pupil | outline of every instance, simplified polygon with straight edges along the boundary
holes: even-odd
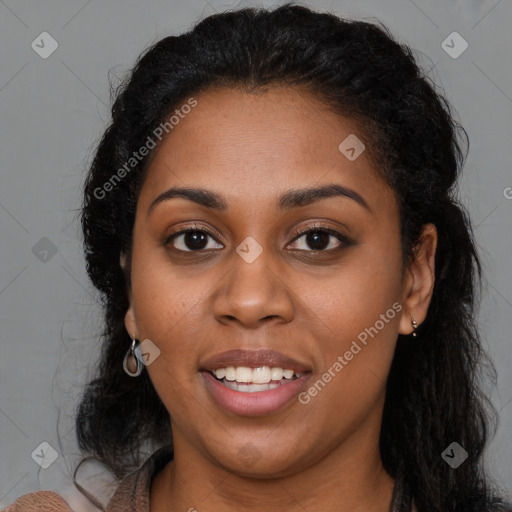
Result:
[[[185,245],[190,249],[201,249],[207,245],[206,234],[198,231],[193,232],[189,232],[185,234]]]
[[[329,238],[329,234],[324,232],[316,231],[318,232],[312,232],[307,235],[307,242],[310,247],[314,249],[322,249],[328,246]]]

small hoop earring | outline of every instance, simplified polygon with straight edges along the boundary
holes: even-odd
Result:
[[[123,368],[126,374],[132,377],[137,377],[141,374],[144,367],[143,363],[136,357],[135,350],[139,347],[139,342],[137,339],[133,339],[130,347],[126,353],[123,360]],[[130,371],[128,367],[128,361],[130,357],[134,357],[133,358],[135,362],[136,368],[135,372]]]
[[[414,330],[413,331],[412,335],[413,337],[417,337],[417,335],[416,331],[418,327],[418,325],[414,318],[411,317],[411,323]]]

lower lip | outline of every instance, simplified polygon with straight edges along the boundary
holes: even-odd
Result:
[[[243,416],[257,416],[266,415],[277,412],[286,406],[292,399],[298,395],[308,379],[310,374],[306,373],[294,380],[280,385],[276,388],[269,390],[249,393],[236,391],[226,387],[219,381],[207,370],[202,372],[206,387],[209,392],[219,405],[231,413]]]

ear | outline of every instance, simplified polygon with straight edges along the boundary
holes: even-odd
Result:
[[[414,250],[413,256],[413,260],[405,272],[402,290],[402,301],[404,312],[402,315],[399,326],[399,333],[404,335],[412,333],[413,329],[411,320],[413,317],[419,326],[425,320],[430,303],[434,287],[435,279],[435,254],[437,246],[437,232],[436,228],[432,223],[424,225],[420,239]]]
[[[125,316],[124,322],[126,330],[132,339],[138,338],[138,332],[135,313],[133,302],[133,295],[131,285],[127,284],[127,293],[129,302],[129,306]],[[125,253],[121,253],[120,258],[120,265],[126,277],[129,271],[127,268],[127,258]],[[128,279],[125,280],[129,283],[131,281]]]

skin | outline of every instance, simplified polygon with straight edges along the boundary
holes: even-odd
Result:
[[[426,316],[434,284],[434,260],[437,238],[434,225],[426,225],[413,262],[403,272],[400,245],[398,208],[395,195],[377,175],[367,151],[351,162],[337,148],[350,133],[365,141],[365,135],[355,122],[332,113],[325,105],[299,88],[278,88],[254,95],[234,89],[206,90],[196,97],[198,105],[176,125],[155,151],[138,199],[132,251],[130,306],[125,318],[126,329],[133,338],[152,340],[162,353],[146,370],[170,415],[176,457],[155,477],[151,491],[151,511],[289,511],[389,511],[394,481],[383,469],[378,444],[386,382],[398,334],[412,333],[411,316],[421,325]],[[283,410],[263,417],[241,417],[221,409],[206,390],[199,368],[206,358],[232,348],[273,348],[311,366],[310,386],[350,348],[352,341],[397,302],[403,307],[307,405],[294,400]],[[348,197],[331,197],[285,211],[277,209],[278,197],[289,190],[332,183],[353,189],[364,198],[371,211]],[[148,215],[149,206],[157,196],[172,186],[202,187],[223,195],[229,207],[221,212],[181,197],[160,202]],[[307,235],[295,236],[295,228],[311,228],[331,227],[353,240],[348,246],[333,236],[316,246]],[[179,235],[165,244],[171,234],[195,225],[213,232],[201,252]],[[250,235],[264,249],[260,256],[249,265],[235,250]]]

